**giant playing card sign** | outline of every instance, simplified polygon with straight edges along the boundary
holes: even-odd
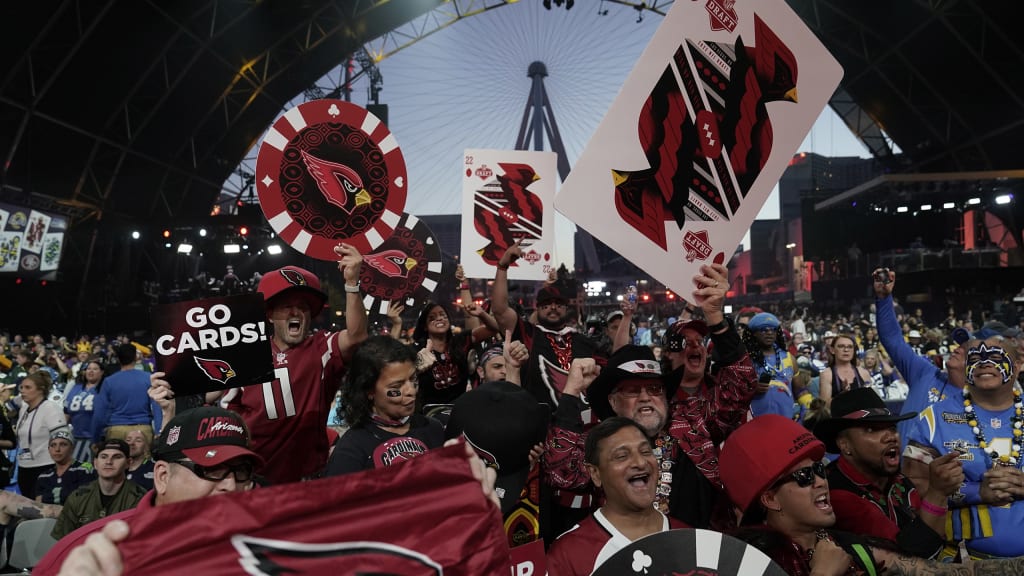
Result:
[[[323,99],[303,103],[289,110],[275,122],[266,135],[258,153],[256,182],[261,208],[274,231],[295,249],[322,260],[338,260],[333,248],[343,241],[354,246],[364,255],[379,247],[391,234],[401,218],[405,203],[407,187],[405,161],[395,138],[378,118],[361,107],[339,100]]]
[[[700,0],[674,4],[554,201],[558,210],[680,294],[688,295],[692,289],[691,279],[703,264],[726,261],[749,227],[792,156],[838,84],[843,71],[783,0]]]
[[[163,371],[177,394],[192,394],[262,383],[273,379],[273,369],[264,300],[260,294],[241,295],[184,302],[155,307],[152,314],[157,370]]]
[[[557,156],[554,152],[510,151],[469,149],[464,152],[463,180],[462,243],[460,262],[467,277],[490,278],[494,276],[494,268],[506,250],[517,241],[521,242],[524,256],[509,268],[509,278],[523,280],[545,280],[552,268],[557,266],[552,257],[554,240],[554,214],[551,208],[557,176]]]

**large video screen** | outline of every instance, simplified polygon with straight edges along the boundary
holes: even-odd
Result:
[[[30,277],[55,278],[59,266],[68,225],[67,217],[11,204],[0,203],[0,274],[6,274]]]

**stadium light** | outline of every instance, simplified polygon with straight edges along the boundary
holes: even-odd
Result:
[[[920,210],[925,211],[933,209],[931,204],[923,204],[922,206],[921,204]]]
[[[140,232],[136,230],[134,231],[132,231],[131,236],[133,239],[138,240],[140,237]]]
[[[190,254],[193,248],[192,244],[183,243],[178,245],[177,252],[180,254]]]
[[[225,254],[237,254],[241,252],[241,247],[237,244],[224,244],[223,250]]]
[[[1005,194],[1003,195],[996,196],[994,200],[997,205],[1004,205],[1009,204],[1012,200],[1013,196],[1010,194]]]
[[[954,202],[947,202],[943,204],[943,209],[954,209],[956,206]]]
[[[205,237],[207,236],[207,232],[205,228],[201,228],[199,231],[200,238],[201,237]]]
[[[272,255],[277,255],[282,253],[282,249],[280,245],[276,244],[271,244],[267,246],[267,252]]]
[[[977,197],[973,197],[975,198],[971,198],[967,201],[967,205],[977,205],[981,203],[981,199]]]
[[[908,212],[908,207],[904,206],[901,206],[897,208],[897,213],[904,213]]]

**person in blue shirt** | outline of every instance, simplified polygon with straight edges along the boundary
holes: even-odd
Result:
[[[90,463],[85,463],[73,458],[72,452],[73,446],[72,442],[73,438],[71,433],[65,426],[54,431],[50,435],[48,448],[50,456],[54,462],[37,477],[37,501],[46,504],[63,505],[69,495],[79,487],[87,484],[95,479],[95,472]]]
[[[98,361],[93,359],[85,362],[77,381],[64,396],[64,411],[70,422],[74,439],[74,447],[72,458],[82,462],[91,462],[92,458],[91,446],[92,442],[92,424],[95,396],[101,388],[104,374],[102,365]]]
[[[947,517],[947,534],[952,542],[962,541],[973,558],[1024,556],[1024,540],[1019,532],[1024,523],[1024,459],[1021,455],[1024,415],[1020,390],[1014,386],[1019,368],[1017,350],[1002,336],[995,335],[983,340],[973,337],[960,347],[966,349],[964,370],[966,385],[960,396],[951,395],[927,407],[914,422],[908,440],[911,448],[906,457],[925,465],[936,458],[955,450],[963,466],[965,482],[949,499],[949,513]],[[945,552],[944,558],[956,556],[957,548],[953,544]]]
[[[158,404],[148,396],[150,381],[148,372],[135,369],[136,359],[136,348],[130,344],[121,344],[117,349],[120,371],[104,378],[102,389],[96,394],[91,434],[93,443],[98,443],[102,440],[124,440],[125,436],[131,429],[138,428],[143,431],[148,445],[152,445],[153,429],[159,430],[162,422],[162,413]]]
[[[881,343],[890,357],[893,365],[902,376],[909,389],[900,413],[916,412],[920,414],[930,405],[946,398],[961,399],[961,390],[965,384],[965,358],[963,345],[951,352],[946,363],[947,372],[942,371],[931,361],[917,354],[904,338],[894,305],[893,294],[897,274],[889,269],[876,269],[873,274],[873,285],[876,298],[876,325]],[[915,421],[907,420],[898,424],[902,447],[906,449],[909,433]]]
[[[759,383],[757,392],[750,404],[751,413],[756,417],[765,414],[777,414],[791,419],[799,417],[799,407],[795,404],[791,386],[791,382],[796,366],[795,360],[786,348],[781,333],[779,319],[771,313],[761,312],[751,318],[742,338],[758,375]]]

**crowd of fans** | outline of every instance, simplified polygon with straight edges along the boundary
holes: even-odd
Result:
[[[358,283],[361,257],[352,247],[338,247],[339,269],[346,281],[345,331],[312,329],[327,300],[315,275],[294,266],[266,273],[258,281],[271,325],[275,380],[262,385],[176,398],[173,383],[154,369],[150,348],[128,338],[0,335],[3,408],[0,412],[0,473],[7,474],[1,520],[57,517],[52,536],[63,540],[40,569],[54,573],[65,559],[97,556],[72,554],[97,519],[160,502],[395,466],[461,435],[497,470],[497,491],[510,547],[542,539],[549,548],[549,574],[588,574],[637,538],[681,526],[730,532],[763,550],[792,574],[874,573],[883,563],[893,573],[942,573],[941,560],[969,570],[986,560],[1024,556],[1024,542],[1015,531],[1024,524],[1021,384],[1024,320],[1010,314],[978,324],[950,310],[947,319],[926,321],[920,310],[906,311],[895,299],[896,273],[880,269],[871,277],[875,302],[863,314],[829,314],[807,307],[744,307],[727,314],[728,272],[720,265],[703,266],[688,304],[670,318],[646,319],[629,299],[601,319],[582,322],[570,307],[574,296],[556,278],[543,284],[529,317],[510,303],[507,271],[521,255],[516,245],[499,260],[486,307],[474,303],[460,268],[455,275],[467,304],[459,310],[431,301],[416,311],[416,324],[403,330],[403,306],[392,305],[385,334],[370,334]],[[244,423],[237,450],[203,463],[203,454],[160,448],[162,424],[198,411],[221,410],[210,416]],[[179,494],[184,479],[210,489]]]

